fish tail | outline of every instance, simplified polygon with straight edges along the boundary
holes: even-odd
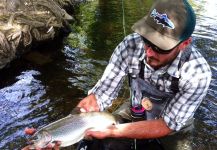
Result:
[[[155,9],[151,12],[151,16],[154,17],[158,15],[156,11],[156,9]]]

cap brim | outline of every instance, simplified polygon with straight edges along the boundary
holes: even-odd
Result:
[[[180,41],[167,36],[162,34],[154,29],[154,28],[147,24],[146,19],[146,17],[143,18],[137,22],[132,26],[132,30],[137,33],[144,37],[160,48],[165,50],[169,50],[176,46]]]

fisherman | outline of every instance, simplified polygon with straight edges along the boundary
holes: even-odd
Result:
[[[139,141],[143,142],[152,139],[158,139],[164,137],[173,137],[173,135],[180,135],[179,133],[192,129],[194,114],[204,98],[207,92],[211,79],[211,71],[209,65],[200,53],[191,45],[192,41],[192,34],[194,30],[196,22],[196,17],[194,11],[187,0],[156,0],[153,4],[148,14],[132,26],[133,33],[125,37],[123,41],[118,45],[114,51],[101,79],[97,83],[89,92],[88,96],[81,100],[77,106],[81,108],[80,112],[103,111],[111,105],[113,100],[117,98],[120,89],[125,77],[129,77],[130,93],[131,93],[130,100],[124,103],[114,114],[122,118],[126,123],[116,125],[103,131],[96,131],[88,130],[85,136],[103,140],[105,150],[110,149],[122,150],[139,148],[135,141],[139,144]],[[132,144],[129,146],[118,148],[118,145],[127,145],[125,141]],[[186,149],[191,149],[191,146],[185,143]]]
[[[193,124],[193,117],[195,112],[201,103],[207,93],[208,88],[211,80],[211,73],[209,65],[203,57],[195,48],[191,46],[192,40],[191,36],[194,30],[196,22],[196,17],[193,9],[190,5],[187,0],[156,0],[147,15],[132,26],[133,33],[127,36],[116,48],[102,77],[93,88],[89,91],[89,95],[78,104],[82,111],[103,111],[110,106],[112,102],[117,96],[125,75],[129,77],[129,81],[131,92],[130,102],[125,103],[114,113],[119,115],[131,123],[117,125],[102,132],[92,131],[88,131],[85,135],[99,139],[111,138],[144,139],[154,139],[164,137],[175,133],[179,133],[190,130]],[[109,143],[110,147],[120,145],[121,141],[117,140],[113,140],[115,144]],[[190,143],[182,143],[186,145],[186,149],[191,149]]]

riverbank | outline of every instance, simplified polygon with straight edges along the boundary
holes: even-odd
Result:
[[[74,22],[73,13],[73,9],[75,6],[80,4],[84,0],[2,0],[0,3],[0,69],[4,68],[7,65],[18,56],[22,55],[27,52],[31,50],[32,46],[39,44],[42,42],[51,41],[56,37],[67,34],[71,31],[69,26]]]

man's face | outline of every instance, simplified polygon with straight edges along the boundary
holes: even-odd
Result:
[[[166,65],[170,63],[176,58],[180,51],[179,46],[173,49],[170,53],[166,54],[161,54],[153,50],[152,47],[150,47],[146,45],[145,44],[146,57],[146,61],[149,65],[155,69],[157,69]]]
[[[176,46],[168,51],[163,50],[159,48],[149,41],[147,39],[143,38],[145,45],[146,57],[146,61],[149,65],[155,69],[157,69],[166,65],[170,63],[176,58],[180,51],[181,50],[185,49],[186,46],[191,42],[191,38],[188,39],[182,42],[181,42]]]

